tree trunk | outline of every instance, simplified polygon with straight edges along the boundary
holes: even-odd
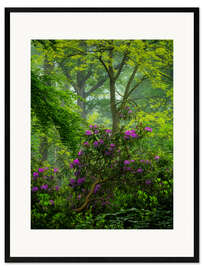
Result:
[[[84,119],[86,119],[86,106],[85,101],[80,99],[79,97],[77,100],[77,104],[81,109],[82,110],[81,113],[81,117]],[[85,99],[85,92],[83,88],[80,88],[78,92],[78,95],[84,99]]]
[[[41,159],[41,163],[42,163],[48,159],[48,149],[49,147],[48,140],[47,136],[42,136],[40,139],[40,149]],[[54,66],[49,64],[47,57],[45,55],[44,64],[44,73],[45,75],[49,75],[52,70],[53,70]],[[50,80],[46,80],[48,81],[46,82],[48,86],[51,86],[51,82]],[[44,130],[43,131],[46,135],[46,130]]]
[[[112,133],[116,133],[114,132],[118,131],[120,122],[119,116],[116,105],[115,87],[115,81],[112,79],[110,79],[110,102],[112,117]]]

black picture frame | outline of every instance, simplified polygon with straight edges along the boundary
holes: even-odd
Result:
[[[10,7],[5,9],[5,262],[69,262],[86,263],[84,262],[111,263],[122,263],[143,262],[147,263],[151,262],[162,262],[166,263],[173,262],[199,262],[199,8],[157,8],[153,7],[149,8],[46,8],[22,8]],[[42,13],[47,12],[94,12],[94,13],[101,12],[126,12],[124,13],[133,12],[158,12],[163,13],[167,12],[184,13],[194,13],[194,142],[194,218],[194,257],[12,257],[10,254],[10,14],[20,12],[29,13],[38,12]]]

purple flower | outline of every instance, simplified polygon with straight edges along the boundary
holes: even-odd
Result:
[[[43,169],[47,170],[50,168],[46,167]]]
[[[51,205],[54,205],[54,201],[52,200],[49,201]]]
[[[131,168],[129,167],[126,168],[127,171],[131,171]]]
[[[32,188],[32,192],[34,192],[38,191],[38,186],[37,188],[36,186]]]
[[[151,184],[151,180],[146,180],[145,183],[146,184],[148,185]]]
[[[59,191],[60,187],[58,186],[56,186],[55,189],[57,191]]]
[[[94,189],[94,193],[96,193],[101,187],[101,185],[99,184],[97,184]]]
[[[39,173],[37,172],[33,172],[33,176],[37,177],[38,175],[39,177]]]
[[[100,144],[103,144],[104,142],[101,138],[99,141]]]
[[[85,181],[85,177],[81,177],[83,178],[79,178],[77,181],[77,182],[79,185],[83,183]]]
[[[138,168],[137,171],[138,173],[142,173],[143,171],[143,169],[142,168]]]
[[[78,154],[78,156],[81,156],[83,153],[83,151],[79,151]]]
[[[92,144],[96,147],[100,144],[98,143],[100,142],[96,141]]]
[[[135,160],[131,160],[131,162],[135,162]]]
[[[112,143],[111,145],[110,143],[110,147],[114,148],[115,146],[116,145]]]
[[[134,138],[137,138],[139,136],[135,133],[131,133],[131,135],[130,136]]]
[[[59,171],[59,169],[58,168],[54,168],[54,171],[55,173]]]
[[[160,156],[157,155],[153,158],[156,160],[160,159]]]
[[[70,168],[72,169],[74,167],[73,163],[70,163]]]
[[[121,150],[119,149],[117,150],[118,154]]]
[[[94,125],[94,128],[97,128],[97,125]]]
[[[130,161],[129,160],[125,160],[124,163],[126,165],[130,164]]]
[[[73,185],[75,184],[75,179],[70,179],[70,184]]]
[[[130,136],[131,135],[131,131],[129,130],[127,131],[125,131],[125,135]]]
[[[142,159],[142,160],[139,161],[142,163],[144,163],[146,161]]]
[[[38,171],[40,172],[44,172],[45,169],[43,168],[39,168]]]
[[[78,197],[79,201],[81,198],[81,194],[79,194]]]
[[[97,134],[100,132],[97,130],[95,130],[94,133]]]
[[[148,127],[145,127],[145,130],[151,132],[152,132],[152,128]]]
[[[82,143],[86,146],[88,146],[90,144],[87,142]]]
[[[84,133],[87,135],[92,135],[92,131],[88,130]]]
[[[48,184],[45,184],[40,187],[42,190],[47,190],[48,188]]]
[[[132,112],[132,110],[129,110],[128,113],[131,114]]]
[[[79,159],[75,159],[73,162],[73,164],[77,165],[81,164],[80,163]]]
[[[105,132],[107,133],[111,133],[113,131],[110,129],[106,129]]]
[[[129,139],[130,137],[126,135],[124,137],[125,139]]]
[[[93,128],[93,125],[89,125],[89,128]]]

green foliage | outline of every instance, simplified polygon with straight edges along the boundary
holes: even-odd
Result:
[[[171,40],[33,40],[31,46],[32,57],[31,64],[31,135],[32,208],[31,212],[32,228],[37,229],[173,229],[173,44]],[[118,123],[118,128],[107,132],[115,122],[115,118]],[[89,125],[89,136],[83,129]]]

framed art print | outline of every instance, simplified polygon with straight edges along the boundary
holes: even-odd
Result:
[[[6,206],[5,211],[6,217],[5,262],[199,262],[199,8],[5,8],[5,54],[6,84],[5,88],[6,126],[6,173],[5,182]]]

